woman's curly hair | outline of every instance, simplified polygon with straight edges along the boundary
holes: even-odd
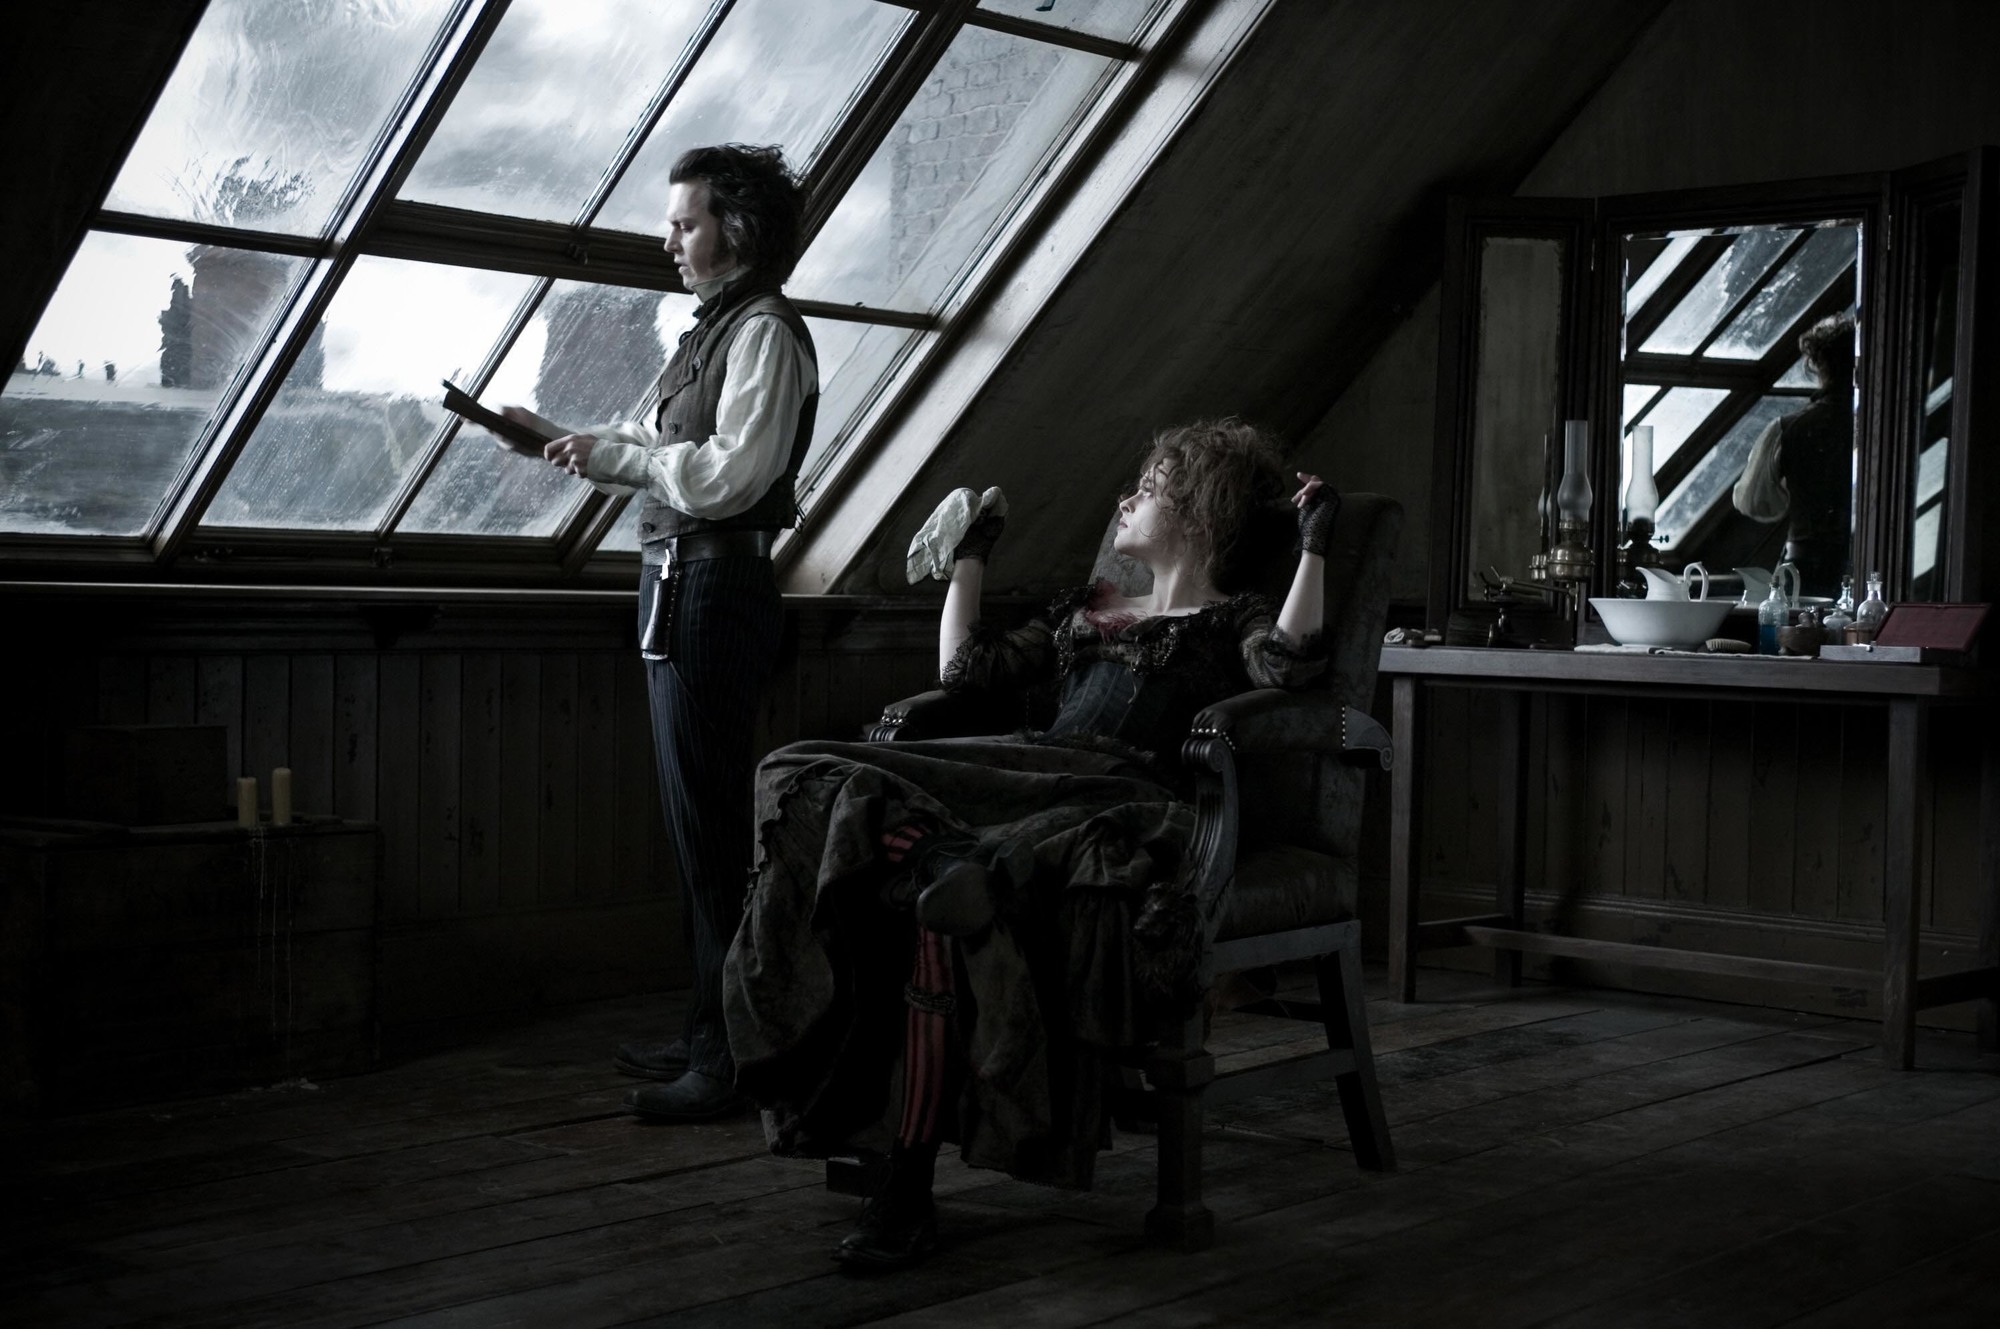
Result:
[[[1283,521],[1290,492],[1282,453],[1271,435],[1235,417],[1184,424],[1158,433],[1140,469],[1141,477],[1157,466],[1164,469],[1157,482],[1156,497],[1195,556],[1202,560],[1218,589],[1230,591],[1291,535],[1291,523]]]
[[[803,231],[804,190],[800,180],[786,162],[781,147],[731,143],[693,148],[677,158],[670,172],[670,183],[704,182],[708,185],[710,209],[719,221],[722,241],[740,264],[768,280],[782,283],[792,272],[799,258]]]

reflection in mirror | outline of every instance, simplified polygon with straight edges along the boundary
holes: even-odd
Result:
[[[1476,597],[1481,593],[1480,572],[1492,566],[1507,576],[1522,577],[1544,545],[1540,511],[1545,472],[1544,440],[1557,430],[1563,286],[1562,242],[1546,238],[1487,236],[1481,243],[1474,397],[1468,576],[1467,590]]]
[[[1922,219],[1920,264],[1921,320],[1917,331],[1921,397],[1915,404],[1916,454],[1911,516],[1910,576],[1902,599],[1928,601],[1946,598],[1938,552],[1946,513],[1948,444],[1952,413],[1957,316],[1959,213],[1956,204],[1931,208]]]
[[[1624,236],[1625,286],[1622,391],[1625,432],[1643,424],[1653,428],[1652,466],[1661,500],[1649,552],[1641,545],[1635,560],[1659,559],[1674,567],[1697,560],[1715,569],[1795,563],[1807,596],[1834,597],[1849,568],[1853,520],[1856,317],[1861,228],[1855,221],[1808,223]],[[1630,487],[1631,448],[1624,448],[1620,492]]]

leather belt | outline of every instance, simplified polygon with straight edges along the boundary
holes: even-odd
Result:
[[[752,529],[715,532],[701,532],[668,537],[657,543],[663,567],[669,567],[678,563],[710,560],[728,557],[770,557],[774,546],[776,531]]]

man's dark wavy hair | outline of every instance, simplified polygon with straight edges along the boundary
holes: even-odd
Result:
[[[719,220],[723,243],[738,262],[762,278],[781,283],[789,277],[800,255],[805,194],[799,178],[786,162],[781,147],[731,143],[694,148],[682,154],[671,168],[670,183],[704,182],[708,185],[710,209]]]

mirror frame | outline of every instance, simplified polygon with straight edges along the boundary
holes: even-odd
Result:
[[[1575,335],[1593,319],[1595,201],[1557,198],[1453,198],[1448,202],[1446,259],[1442,282],[1437,408],[1433,466],[1427,623],[1441,629],[1452,615],[1491,616],[1491,608],[1470,593],[1471,507],[1476,424],[1474,406],[1478,364],[1479,297],[1484,243],[1493,238],[1548,239],[1561,246],[1563,295],[1558,337],[1557,414],[1547,428],[1560,448],[1563,420],[1587,415],[1593,338]],[[1542,616],[1528,608],[1515,616],[1532,621]],[[1525,576],[1526,568],[1504,571]]]
[[[1600,494],[1618,494],[1622,476],[1622,427],[1609,428],[1596,438],[1596,422],[1623,422],[1624,306],[1623,240],[1631,233],[1790,225],[1852,219],[1861,225],[1860,318],[1856,371],[1862,397],[1854,435],[1861,460],[1855,481],[1853,562],[1858,570],[1880,565],[1872,533],[1880,529],[1876,486],[1871,483],[1871,442],[1885,426],[1883,393],[1877,381],[1884,357],[1874,327],[1876,311],[1892,307],[1891,294],[1884,282],[1886,201],[1883,176],[1861,175],[1599,199],[1597,244],[1607,259],[1597,293],[1599,304],[1593,326],[1598,342],[1592,400],[1594,484]],[[1615,501],[1594,506],[1592,518],[1594,549],[1615,551],[1620,538],[1618,505]],[[1615,558],[1598,557],[1590,594],[1611,595],[1616,581]]]
[[[1891,602],[1908,595],[1916,436],[1913,413],[1921,399],[1922,220],[1939,206],[1960,208],[1954,390],[1946,482],[1951,496],[1940,535],[1937,598],[1964,603],[2000,596],[2000,536],[1983,535],[1988,513],[2000,515],[2000,240],[1987,243],[2000,228],[2000,149],[1984,147],[1906,170],[1589,199],[1543,198],[1453,199],[1449,209],[1440,321],[1427,624],[1449,633],[1493,616],[1490,608],[1470,594],[1470,510],[1481,245],[1490,237],[1556,238],[1565,245],[1560,400],[1566,417],[1591,420],[1592,539],[1596,562],[1586,595],[1609,595],[1616,577],[1623,430],[1604,423],[1621,422],[1624,315],[1623,236],[1633,232],[1856,219],[1863,225],[1857,377],[1862,396],[1857,423],[1854,559],[1857,576],[1880,569]],[[1544,613],[1529,631],[1573,641],[1587,614],[1578,605],[1565,625]]]

